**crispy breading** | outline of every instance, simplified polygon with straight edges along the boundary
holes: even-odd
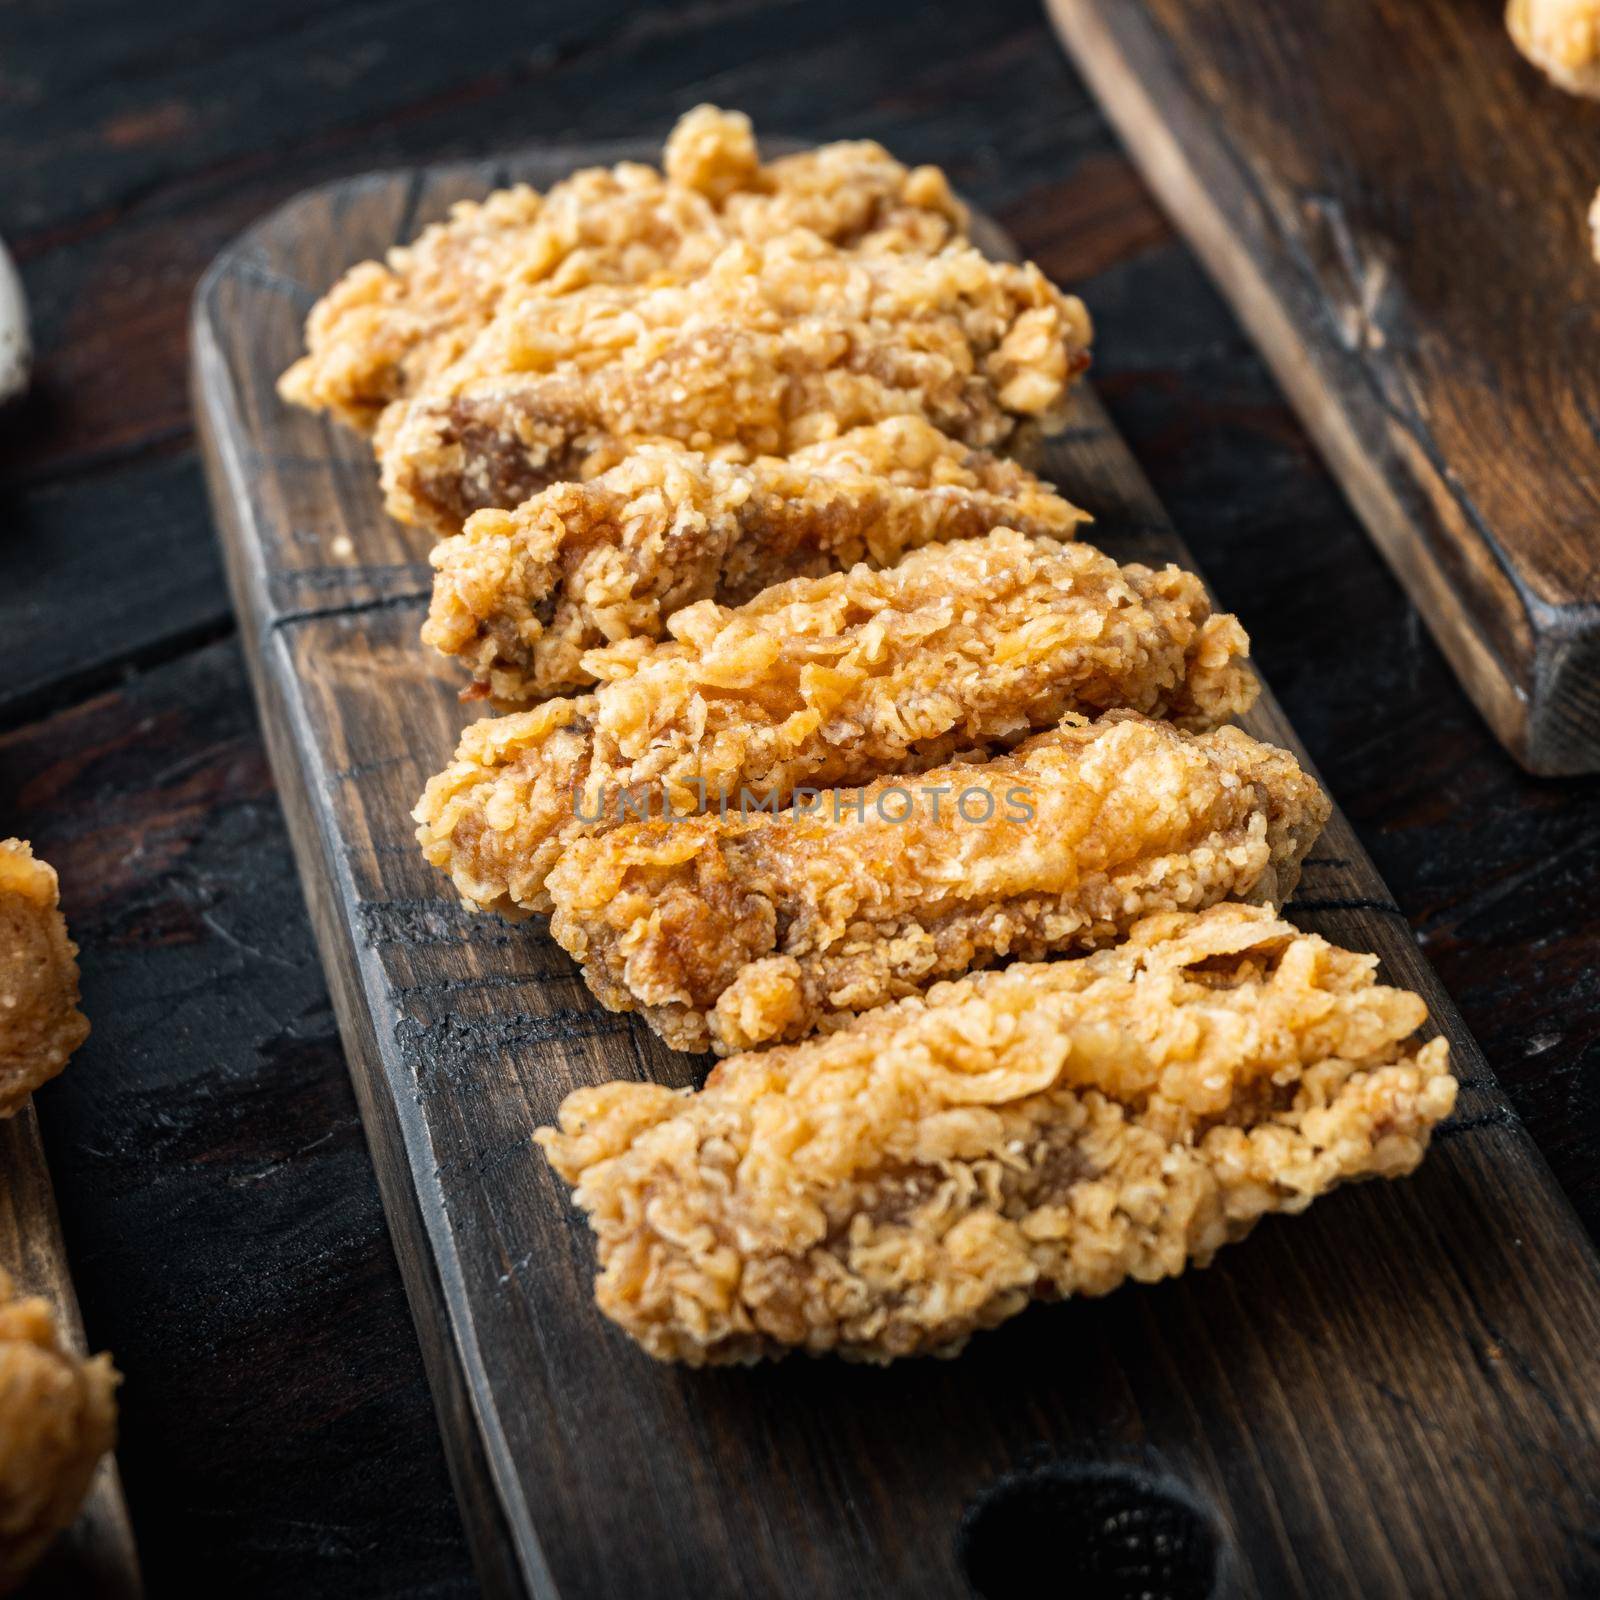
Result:
[[[1519,50],[1558,85],[1572,93],[1593,97],[1600,96],[1600,0],[1508,0],[1507,25]]]
[[[39,1297],[17,1297],[9,1273],[0,1268],[0,1594],[17,1587],[56,1535],[74,1519],[100,1458],[114,1446],[116,1431],[115,1389],[120,1380],[107,1354],[84,1360],[63,1344],[47,1301]]]
[[[70,939],[60,910],[57,875],[49,865],[34,858],[28,842],[10,838],[0,842],[0,1118],[17,1112],[36,1088],[60,1073],[89,1032],[89,1023],[77,1009],[79,987],[76,946]]]
[[[951,441],[920,419],[905,417],[864,428],[783,459],[763,457],[744,467],[670,447],[646,446],[591,482],[555,484],[513,511],[483,510],[431,554],[437,573],[423,642],[465,660],[483,693],[508,706],[571,691],[596,681],[581,659],[591,648],[636,637],[659,640],[672,613],[703,598],[739,606],[773,583],[800,576],[819,576],[863,561],[883,567],[927,543],[973,537],[1000,526],[1067,540],[1088,517],[1019,465]]]
[[[872,141],[838,143],[762,166],[748,117],[703,105],[683,116],[666,143],[664,174],[638,162],[578,171],[543,196],[523,184],[453,207],[448,221],[427,228],[414,243],[352,268],[313,308],[306,326],[308,353],[284,374],[279,391],[292,403],[332,411],[349,425],[370,430],[385,406],[413,391],[463,353],[507,292],[561,294],[592,283],[636,283],[697,274],[732,239],[760,240],[801,227],[862,250],[935,250],[965,234],[966,215],[938,168],[907,169]]]
[[[565,295],[509,297],[463,357],[387,414],[376,438],[389,510],[398,518],[453,535],[472,512],[488,507],[510,509],[557,480],[595,476],[641,443],[671,441],[728,460],[783,455],[895,415],[919,416],[973,448],[1009,448],[1063,424],[1069,385],[1088,363],[1090,320],[1080,300],[1062,293],[1032,264],[994,263],[965,245],[930,256],[843,251],[801,230],[760,244],[735,243],[690,282],[642,286],[597,285]]]
[[[966,236],[969,217],[941,169],[930,164],[907,168],[874,140],[851,140],[829,143],[762,164],[750,122],[746,115],[701,104],[681,118],[666,143],[663,165],[667,182],[704,194],[714,205],[727,238],[758,242],[804,228],[831,242],[869,254],[901,252],[933,253]]]
[[[671,617],[672,642],[634,641],[584,658],[606,681],[596,693],[468,727],[451,766],[431,781],[415,813],[424,852],[469,901],[500,910],[547,910],[544,879],[564,845],[635,814],[690,813],[746,790],[767,805],[784,805],[799,787],[863,783],[885,773],[914,773],[966,753],[1004,748],[1070,714],[1126,707],[1206,728],[1246,710],[1259,691],[1243,658],[1249,643],[1235,617],[1212,614],[1199,580],[1174,568],[1123,567],[1091,548],[999,530],[983,538],[926,547],[885,570],[867,568],[776,585],[736,610],[701,601]]]
[[[590,831],[580,816],[583,792],[595,765],[594,697],[553,699],[527,711],[482,719],[464,729],[451,763],[428,783],[413,812],[422,853],[431,864],[448,875],[465,905],[514,918],[550,909],[544,881],[567,842]]]
[[[1124,936],[1138,918],[1163,910],[1199,910],[1225,899],[1278,904],[1292,891],[1303,858],[1329,815],[1328,800],[1290,756],[1230,728],[1198,736],[1125,712],[1034,737],[1008,756],[938,768],[915,779],[885,778],[862,790],[799,797],[792,811],[634,822],[571,843],[548,875],[553,935],[581,964],[590,990],[612,1010],[637,1010],[674,1048],[726,1053],[787,1040],[970,969],[1103,945]]]
[[[882,1362],[910,1354],[954,1354],[973,1332],[998,1325],[1034,1301],[1106,1294],[1128,1280],[1153,1282],[1205,1264],[1269,1212],[1298,1212],[1342,1181],[1411,1173],[1456,1097],[1445,1040],[1411,1041],[1427,1014],[1417,995],[1375,984],[1376,958],[1343,951],[1258,909],[1228,905],[1199,914],[1159,914],[1131,928],[1127,943],[1087,957],[982,974],[873,1011],[820,1039],[725,1060],[697,1094],[629,1081],[576,1090],[561,1107],[559,1127],[535,1135],[598,1238],[598,1306],[654,1357],[697,1365],[747,1361],[797,1350]]]
[[[447,221],[429,226],[411,245],[392,248],[383,262],[368,260],[351,267],[312,307],[305,326],[306,353],[281,375],[277,389],[284,402],[329,412],[350,427],[370,432],[387,405],[407,394],[458,357],[490,317],[518,260],[537,260],[543,198],[527,185],[494,192],[484,202],[462,201],[452,207]],[[643,220],[699,233],[701,200],[689,194],[664,195],[653,171],[629,164],[608,173],[596,168],[575,174],[565,190],[573,201],[572,223],[602,216],[625,236]],[[555,244],[556,230],[550,228],[552,266],[570,253]],[[596,254],[596,242],[575,247],[587,260]]]

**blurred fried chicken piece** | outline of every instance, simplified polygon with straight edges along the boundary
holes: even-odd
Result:
[[[865,561],[879,568],[928,543],[969,538],[1005,525],[1030,534],[1069,540],[1087,517],[1022,467],[952,441],[919,419],[903,416],[803,450],[788,460],[764,457],[745,467],[670,447],[646,446],[591,482],[554,484],[514,511],[482,510],[432,552],[437,573],[424,642],[469,664],[481,690],[501,703],[527,702],[593,683],[583,652],[634,637],[661,639],[669,616],[699,599],[737,606],[784,579],[825,574]]]
[[[1524,56],[1561,88],[1575,94],[1600,98],[1600,0],[1509,0],[1506,22],[1515,43]]]
[[[388,508],[398,519],[454,535],[476,509],[514,507],[555,481],[595,476],[644,442],[675,442],[728,461],[787,454],[892,416],[918,416],[974,448],[1011,446],[1024,422],[1030,433],[1062,425],[1069,386],[1088,363],[1090,322],[1082,302],[1057,290],[1034,265],[989,262],[974,248],[954,247],[932,256],[842,251],[803,230],[761,244],[730,244],[697,279],[664,285],[591,287],[560,297],[510,297],[462,358],[386,415],[377,438]]]
[[[1417,995],[1375,984],[1376,957],[1348,953],[1259,909],[1227,905],[1196,915],[1168,912],[1137,924],[1123,945],[1083,958],[982,974],[870,1012],[824,1038],[723,1061],[698,1094],[630,1081],[580,1089],[566,1098],[557,1128],[535,1135],[598,1237],[598,1306],[654,1357],[696,1365],[751,1361],[797,1349],[878,1362],[915,1354],[954,1354],[973,1332],[999,1325],[1034,1301],[1106,1294],[1128,1280],[1153,1282],[1205,1264],[1269,1212],[1296,1213],[1342,1181],[1411,1173],[1456,1097],[1445,1040],[1411,1041],[1427,1014]]]
[[[1281,904],[1329,813],[1328,800],[1290,756],[1230,728],[1198,736],[1121,711],[1090,725],[1065,725],[989,762],[952,764],[911,779],[885,778],[860,791],[833,790],[786,812],[633,822],[571,844],[548,875],[554,937],[581,963],[590,990],[611,1010],[638,1010],[673,1048],[727,1053],[792,1039],[969,969],[1102,945],[1123,937],[1138,918],[1162,910],[1199,910],[1225,899]]]
[[[736,611],[702,601],[671,617],[672,642],[634,641],[584,658],[606,681],[595,695],[479,723],[466,729],[452,766],[431,781],[415,813],[424,852],[467,900],[491,909],[546,911],[545,877],[566,843],[616,824],[625,815],[689,814],[746,790],[767,807],[786,805],[798,787],[865,783],[883,773],[914,773],[963,754],[1006,747],[1070,714],[1125,707],[1208,728],[1250,707],[1258,687],[1243,659],[1249,642],[1234,616],[1212,614],[1200,581],[1176,568],[1123,567],[1091,548],[999,530],[986,537],[927,547],[885,570],[866,568],[773,586]]]
[[[114,1446],[116,1430],[115,1389],[120,1380],[107,1354],[84,1360],[66,1347],[56,1329],[49,1304],[41,1297],[16,1297],[11,1277],[0,1268],[0,1594],[18,1586],[57,1534],[74,1520],[100,1458]]]
[[[937,167],[905,168],[873,141],[842,142],[762,165],[748,117],[702,105],[681,118],[665,146],[664,174],[638,162],[580,170],[542,196],[523,184],[453,207],[448,221],[426,229],[414,243],[351,269],[314,307],[307,322],[308,354],[285,373],[279,390],[290,403],[331,411],[354,428],[371,429],[385,405],[410,393],[464,352],[506,294],[561,294],[595,283],[639,283],[697,275],[733,239],[761,240],[804,226],[830,240],[868,252],[900,249],[930,252],[965,234],[966,216]]]
[[[0,841],[0,1118],[17,1112],[36,1088],[60,1073],[89,1032],[89,1023],[77,1009],[79,998],[77,952],[60,911],[57,875],[49,865],[34,858],[28,842],[11,839]]]

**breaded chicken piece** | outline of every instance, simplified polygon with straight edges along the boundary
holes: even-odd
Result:
[[[398,519],[454,535],[473,511],[511,508],[558,480],[593,477],[642,443],[669,441],[731,461],[783,455],[895,415],[917,416],[974,448],[997,449],[1063,424],[1069,385],[1087,364],[1091,327],[1082,302],[1057,290],[1033,264],[992,263],[971,247],[953,247],[933,256],[847,252],[801,230],[758,245],[737,242],[690,282],[645,286],[595,286],[556,298],[529,295],[508,300],[462,358],[386,415],[376,438],[388,508]]]
[[[671,617],[672,642],[635,641],[585,658],[606,681],[596,693],[468,727],[451,766],[430,783],[415,813],[424,852],[472,903],[499,910],[546,911],[545,876],[566,844],[634,815],[688,814],[746,791],[767,806],[784,806],[799,787],[865,783],[883,773],[914,773],[964,754],[1004,748],[1070,714],[1128,708],[1207,728],[1247,709],[1259,690],[1244,661],[1249,642],[1234,616],[1212,614],[1199,580],[1174,568],[1122,567],[1094,549],[1000,530],[983,538],[927,547],[884,571],[867,568],[774,586],[736,610],[701,601]]]
[[[1037,736],[1007,756],[799,799],[792,811],[630,823],[571,844],[548,875],[553,935],[581,963],[589,988],[611,1010],[638,1010],[673,1048],[724,1054],[791,1039],[973,968],[1095,947],[1123,938],[1136,920],[1159,910],[1200,910],[1225,899],[1278,904],[1293,890],[1302,860],[1330,814],[1327,798],[1287,753],[1258,743],[1234,728],[1196,736],[1125,712]]]
[[[120,1379],[106,1354],[83,1360],[62,1343],[47,1300],[37,1297],[17,1298],[10,1276],[0,1268],[0,1594],[17,1587],[57,1534],[74,1520],[100,1458],[114,1446],[116,1431],[115,1389]]]
[[[0,1118],[17,1112],[36,1088],[60,1073],[89,1032],[89,1023],[77,1009],[79,987],[76,945],[70,940],[59,906],[57,873],[47,864],[34,858],[28,842],[10,838],[0,842]]]
[[[802,1351],[880,1362],[915,1354],[955,1354],[971,1334],[1013,1317],[1032,1301],[1104,1295],[1128,1280],[1153,1282],[1209,1262],[1269,1212],[1298,1212],[1342,1181],[1411,1173],[1456,1097],[1445,1040],[1412,1041],[1427,1014],[1417,995],[1375,984],[1376,957],[1349,953],[1254,908],[1227,905],[1199,914],[1160,914],[1133,926],[1125,943],[1087,957],[978,975],[868,1013],[826,1037],[723,1061],[698,1094],[635,1082],[608,1083],[569,1094],[556,1128],[535,1135],[597,1235],[599,1308],[656,1358],[702,1366]]]
[[[804,226],[837,243],[866,250],[935,250],[965,234],[966,215],[937,167],[906,168],[871,141],[838,143],[762,165],[748,117],[702,105],[682,117],[666,144],[664,174],[638,162],[580,170],[543,196],[523,184],[453,207],[448,221],[427,228],[414,243],[351,269],[314,307],[307,322],[308,354],[285,373],[279,391],[291,403],[330,411],[355,428],[372,429],[385,405],[410,393],[462,354],[507,292],[561,294],[594,283],[637,283],[696,275],[733,239],[763,239]]]
[[[1600,0],[1508,0],[1507,25],[1519,51],[1558,85],[1572,93],[1593,97],[1600,96]]]
[[[437,575],[423,642],[468,664],[481,692],[504,704],[523,703],[594,683],[581,658],[591,648],[632,638],[661,639],[672,614],[700,599],[738,606],[785,578],[826,574],[864,561],[881,568],[925,544],[972,537],[1003,526],[1067,540],[1088,517],[1019,465],[963,446],[917,419],[904,416],[780,458],[761,457],[746,467],[670,447],[646,446],[591,482],[554,484],[513,511],[482,510],[432,552]]]

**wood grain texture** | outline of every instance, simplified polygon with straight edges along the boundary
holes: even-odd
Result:
[[[464,913],[415,854],[407,811],[464,721],[455,675],[416,645],[425,580],[423,538],[382,522],[364,445],[275,401],[272,380],[295,352],[304,304],[337,270],[511,173],[539,184],[596,153],[585,149],[331,186],[273,215],[219,260],[195,300],[196,397],[236,601],[299,861],[419,1322],[457,1464],[481,1448],[523,1581],[532,1594],[966,1594],[973,1529],[1010,1495],[1055,1483],[1069,1500],[1096,1471],[1194,1508],[1228,1594],[1580,1593],[1594,1581],[1600,1481],[1600,1264],[1342,816],[1313,856],[1294,914],[1308,926],[1380,955],[1391,978],[1421,989],[1458,1055],[1462,1108],[1416,1179],[1344,1191],[1294,1222],[1270,1221],[1205,1274],[1027,1315],[949,1363],[912,1362],[883,1373],[799,1360],[742,1372],[690,1373],[653,1365],[593,1311],[588,1233],[527,1137],[575,1084],[624,1075],[688,1084],[701,1064],[666,1052],[637,1021],[601,1013],[546,935]],[[1119,559],[1189,559],[1097,402],[1087,393],[1049,471],[1099,517],[1098,537]],[[480,1554],[494,1537],[480,1476],[461,1476]],[[1252,717],[1253,732],[1294,743],[1271,701]]]
[[[12,1276],[17,1293],[41,1295],[51,1303],[63,1342],[81,1357],[89,1354],[34,1106],[30,1100],[18,1114],[0,1121],[0,1262]],[[26,1600],[139,1600],[143,1593],[138,1559],[115,1458],[109,1455],[100,1463],[75,1522],[58,1539],[26,1585]]]
[[[1501,0],[1309,0],[1267,10],[1246,0],[1049,0],[1057,28],[1153,187],[1245,322],[1473,699],[1504,745],[1532,772],[1550,775],[1600,771],[1600,475],[1600,285],[1584,221],[1599,178],[1600,107],[1559,94],[1515,53],[1503,29]]]

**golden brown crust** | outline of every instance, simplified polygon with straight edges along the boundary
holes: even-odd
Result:
[[[947,439],[918,418],[897,418],[781,459],[763,457],[745,467],[669,447],[644,447],[592,482],[555,484],[513,511],[480,511],[432,553],[437,574],[423,642],[466,661],[481,690],[506,707],[591,685],[596,677],[582,662],[585,651],[634,638],[661,639],[672,614],[701,599],[738,606],[783,579],[820,576],[864,562],[880,568],[927,544],[977,536],[1004,525],[1032,535],[1068,540],[1088,517],[1023,468]]]
[[[305,329],[307,353],[282,374],[277,388],[284,401],[314,410],[328,410],[348,426],[370,432],[389,403],[409,393],[460,355],[493,311],[518,260],[539,255],[529,242],[544,206],[542,196],[524,184],[492,194],[483,202],[463,201],[452,207],[448,220],[428,227],[412,244],[391,249],[385,262],[365,261],[348,270],[310,310]],[[575,174],[569,194],[590,204],[605,199],[609,215],[622,219],[650,201],[648,169],[618,169],[614,174]]]
[[[27,842],[11,839],[0,841],[0,1117],[16,1113],[34,1090],[60,1073],[89,1032],[89,1023],[77,1009],[79,998],[77,952],[59,910],[58,882],[53,868],[35,859]]]
[[[1249,708],[1258,686],[1242,659],[1249,644],[1235,617],[1212,614],[1199,580],[1174,568],[1123,567],[1091,548],[999,530],[983,538],[926,547],[886,570],[867,569],[775,585],[734,611],[703,601],[672,616],[673,642],[635,641],[585,658],[605,682],[596,694],[469,727],[451,766],[431,782],[416,811],[423,850],[469,900],[497,909],[546,910],[544,878],[565,843],[617,823],[629,796],[635,814],[688,813],[745,789],[766,805],[785,805],[798,787],[864,783],[882,774],[918,772],[966,752],[1003,748],[1072,714],[1125,707],[1207,728]]]
[[[116,1430],[115,1389],[120,1380],[107,1354],[84,1360],[62,1345],[47,1301],[37,1297],[16,1298],[10,1276],[0,1268],[0,1594],[17,1587],[56,1535],[73,1521],[100,1458],[114,1446]]]
[[[448,875],[466,905],[514,918],[550,909],[544,881],[569,839],[587,831],[579,815],[582,793],[594,762],[594,696],[553,700],[528,711],[483,719],[465,728],[450,766],[430,780],[413,813],[423,854],[432,865]]]
[[[1195,736],[1127,712],[1036,736],[1005,757],[938,768],[913,779],[885,778],[857,792],[830,791],[793,811],[632,822],[569,845],[547,877],[554,937],[580,962],[591,991],[611,1010],[638,1010],[674,1048],[727,1053],[803,1036],[843,1014],[863,1011],[973,968],[1103,945],[1124,936],[1137,919],[1161,910],[1199,910],[1226,899],[1281,904],[1329,813],[1328,800],[1290,756],[1230,728]]]
[[[1070,384],[1088,363],[1089,318],[1081,302],[1057,290],[1035,266],[990,262],[970,247],[953,247],[932,256],[841,250],[802,230],[758,244],[730,244],[701,275],[685,283],[593,287],[558,297],[510,297],[462,358],[387,415],[377,437],[388,508],[397,518],[453,535],[474,510],[515,506],[557,480],[595,476],[641,443],[671,441],[730,461],[784,455],[896,415],[918,416],[972,447],[994,449],[1011,444],[1022,426],[1049,431],[1062,424]]]
[[[1508,0],[1507,25],[1519,50],[1559,86],[1573,93],[1593,97],[1600,96],[1600,0]]]
[[[662,164],[667,182],[703,193],[716,207],[726,238],[759,242],[803,227],[826,240],[867,253],[910,251],[930,254],[967,235],[968,216],[941,169],[930,165],[907,169],[874,140],[838,141],[762,164],[748,117],[703,104],[682,117],[667,141]]]
[[[702,105],[682,118],[666,144],[664,174],[637,162],[579,171],[542,197],[524,184],[455,206],[446,222],[427,228],[415,242],[351,269],[314,307],[307,322],[308,353],[284,375],[279,390],[292,403],[333,412],[350,425],[370,431],[386,405],[407,395],[462,354],[507,293],[559,295],[592,283],[633,283],[694,276],[734,239],[760,240],[800,227],[865,251],[936,250],[965,233],[966,215],[937,168],[907,169],[871,142],[840,143],[762,166],[748,118]]]
[[[1037,1300],[1107,1293],[1129,1279],[1150,1282],[1205,1263],[1269,1212],[1297,1212],[1341,1181],[1410,1173],[1455,1098],[1445,1041],[1407,1042],[1426,1016],[1416,995],[1374,984],[1375,957],[1348,954],[1257,909],[1228,905],[1198,915],[1162,914],[1134,926],[1126,943],[1089,957],[978,975],[864,1015],[822,1039],[725,1060],[698,1094],[630,1081],[577,1090],[538,1139],[598,1238],[598,1306],[655,1357],[698,1365],[752,1360],[797,1349],[876,1361],[923,1353],[948,1353]]]

